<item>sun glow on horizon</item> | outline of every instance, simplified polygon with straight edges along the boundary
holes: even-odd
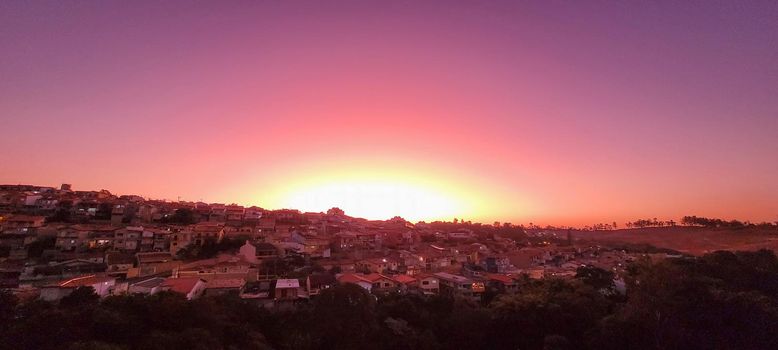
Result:
[[[482,198],[479,194],[466,190],[468,181],[420,166],[392,166],[360,163],[347,166],[332,164],[324,166],[314,166],[303,170],[298,168],[289,176],[279,176],[279,180],[273,182],[281,185],[269,191],[244,194],[260,200],[266,207],[276,209],[286,208],[312,212],[324,212],[333,207],[338,207],[350,216],[378,220],[389,219],[397,215],[410,221],[450,220],[454,218],[472,217],[484,211]]]
[[[325,211],[332,207],[338,207],[344,210],[348,215],[370,219],[387,219],[395,216],[399,216],[411,221],[442,219],[447,219],[462,214],[463,204],[457,199],[433,189],[424,188],[410,183],[382,181],[378,180],[365,180],[361,181],[349,181],[331,182],[302,187],[288,194],[284,202],[284,206],[305,211]]]

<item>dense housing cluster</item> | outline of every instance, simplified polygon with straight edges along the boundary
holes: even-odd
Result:
[[[547,277],[572,278],[580,266],[595,266],[615,273],[617,286],[623,291],[622,273],[628,262],[647,254],[592,246],[573,246],[570,231],[530,230],[506,224],[483,225],[457,221],[413,224],[398,217],[384,221],[373,221],[347,216],[342,210],[334,208],[325,213],[304,213],[294,210],[266,210],[261,208],[197,202],[172,202],[149,200],[133,195],[116,196],[107,191],[73,191],[69,184],[58,188],[10,185],[0,187],[0,246],[3,250],[2,286],[21,294],[55,302],[81,286],[92,286],[101,297],[126,293],[152,294],[168,290],[179,292],[192,299],[205,295],[232,293],[268,306],[308,299],[337,283],[355,284],[374,294],[394,293],[427,295],[450,294],[481,302],[495,294],[516,293],[518,280],[525,277],[537,279]],[[650,254],[655,259],[665,258],[667,253]]]
[[[232,205],[148,200],[138,196],[117,196],[105,191],[73,191],[65,184],[60,189],[32,186],[0,186],[0,343],[0,348],[39,349],[168,349],[175,348],[228,349],[450,349],[463,348],[520,349],[723,348],[761,349],[778,347],[772,328],[778,321],[778,260],[771,251],[744,253],[716,252],[698,258],[647,246],[606,247],[574,240],[575,231],[498,224],[486,225],[460,221],[411,223],[399,218],[379,222],[350,217],[336,207],[323,214]],[[49,337],[39,337],[40,330],[53,330]]]

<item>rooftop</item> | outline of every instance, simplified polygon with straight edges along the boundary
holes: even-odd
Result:
[[[70,279],[59,283],[58,286],[68,288],[75,288],[83,286],[91,286],[100,283],[114,282],[116,279],[112,277],[93,275],[87,275]]]
[[[137,286],[145,288],[153,288],[159,286],[165,282],[165,278],[157,277],[148,279],[132,284],[132,286]]]
[[[296,279],[278,279],[276,282],[276,288],[299,288],[299,281]]]
[[[243,279],[214,279],[207,282],[207,286],[206,288],[210,289],[233,288],[239,288],[243,287],[247,282]]]
[[[435,273],[434,276],[439,278],[445,280],[451,281],[459,283],[469,283],[473,282],[470,279],[463,276],[457,275],[452,274],[443,272],[438,272],[440,273]]]
[[[162,287],[169,288],[170,291],[186,294],[190,293],[195,286],[197,285],[198,281],[204,281],[197,277],[184,277],[182,278],[168,278],[162,283]]]

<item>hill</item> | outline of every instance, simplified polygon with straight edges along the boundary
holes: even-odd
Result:
[[[573,239],[579,243],[591,241],[606,244],[620,243],[633,244],[648,244],[660,248],[672,249],[686,254],[699,255],[718,250],[743,251],[752,251],[762,249],[767,249],[778,252],[778,230],[759,228],[742,228],[738,229],[728,228],[678,227],[650,227],[652,228],[627,229],[600,231],[576,231],[573,235]]]

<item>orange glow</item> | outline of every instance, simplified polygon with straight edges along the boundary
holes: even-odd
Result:
[[[334,205],[353,215],[370,219],[384,219],[397,215],[413,221],[427,219],[443,219],[464,214],[461,201],[441,193],[420,187],[411,183],[405,183],[374,180],[361,181],[357,180],[348,182],[343,181],[323,183],[309,187],[303,187],[289,194],[283,201],[282,207],[297,208],[306,211],[323,211]]]
[[[454,218],[478,220],[488,217],[498,210],[488,199],[496,198],[494,190],[476,184],[474,179],[446,170],[422,166],[377,164],[373,162],[353,163],[349,165],[340,164],[316,165],[286,169],[273,177],[282,178],[283,182],[273,179],[268,182],[276,186],[269,188],[249,177],[229,193],[219,193],[214,195],[235,197],[242,203],[262,203],[263,207],[274,209],[285,208],[298,209],[302,211],[321,212],[333,207],[340,207],[347,215],[372,219],[388,219],[396,215],[410,221],[450,220]],[[246,188],[254,189],[249,191],[240,191]]]
[[[371,219],[387,219],[397,215],[411,221],[449,219],[456,217],[471,216],[483,209],[483,201],[474,195],[463,190],[465,186],[447,179],[424,176],[406,171],[381,168],[347,169],[332,169],[314,171],[315,175],[304,175],[287,180],[287,185],[265,194],[262,202],[273,208],[293,208],[305,211],[321,212],[333,207],[339,207],[349,215]]]

